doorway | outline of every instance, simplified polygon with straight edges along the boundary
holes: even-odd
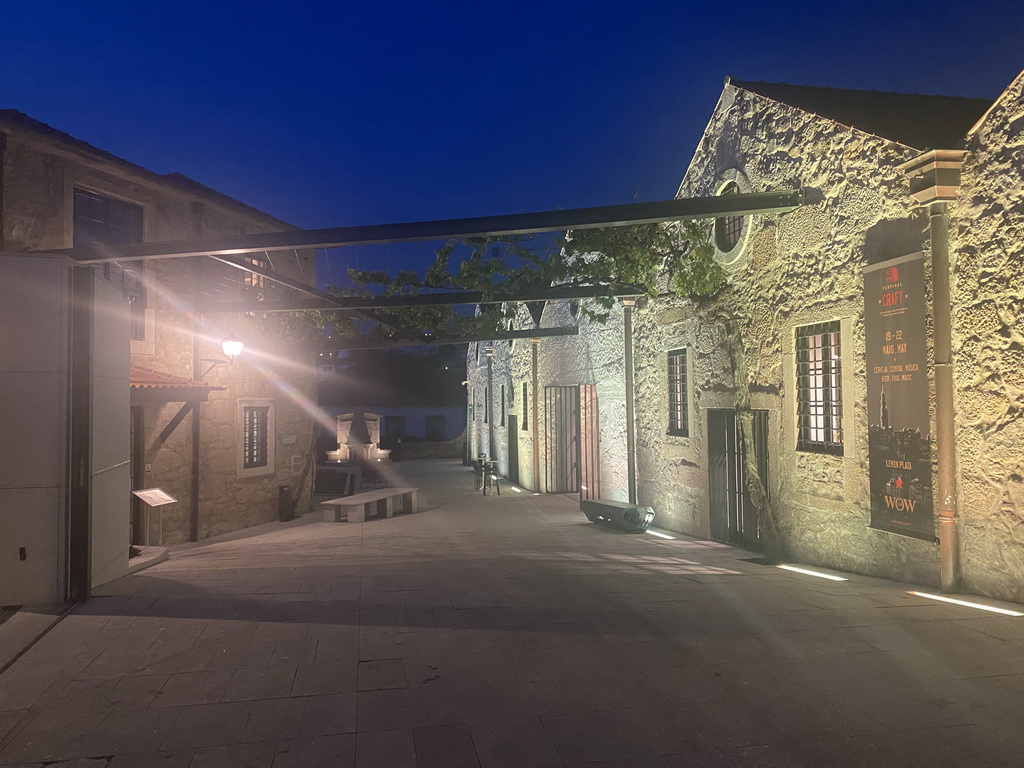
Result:
[[[736,410],[730,409],[709,409],[707,413],[708,436],[709,497],[711,539],[748,548],[758,549],[760,540],[760,529],[757,511],[751,501],[746,482],[746,454]],[[767,450],[768,410],[753,410],[753,439],[757,455],[758,471],[767,488]]]
[[[545,451],[547,459],[545,469],[546,491],[553,493],[576,493],[579,489],[579,391],[577,386],[550,386],[545,388],[545,416],[546,420],[545,443]]]
[[[507,453],[508,461],[507,478],[509,482],[518,485],[519,483],[519,463],[518,446],[519,436],[517,418],[517,414],[507,414]]]
[[[592,385],[554,386],[545,388],[545,414],[546,490],[553,493],[579,493],[581,500],[600,498],[600,452],[598,412],[596,387]]]

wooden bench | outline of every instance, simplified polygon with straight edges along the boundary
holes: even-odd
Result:
[[[365,522],[367,517],[382,516],[390,518],[397,512],[417,512],[417,498],[418,488],[401,487],[399,488],[385,488],[320,502],[324,508],[324,520],[328,522],[340,522],[343,518],[350,522]]]

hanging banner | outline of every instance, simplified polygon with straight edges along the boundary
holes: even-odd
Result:
[[[865,333],[869,438],[869,462],[872,528],[930,541],[935,540],[931,479],[929,398],[924,270],[923,255],[919,253],[864,267],[865,313],[864,329]]]

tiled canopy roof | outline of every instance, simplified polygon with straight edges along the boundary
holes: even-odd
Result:
[[[143,398],[143,402],[152,402],[156,400],[164,402],[205,401],[210,391],[224,390],[224,387],[210,385],[203,381],[193,381],[185,377],[160,372],[139,366],[133,362],[130,369],[130,387],[133,392],[133,399]]]
[[[993,103],[988,99],[899,93],[745,81],[729,78],[727,84],[768,98],[856,129],[918,149],[954,149],[961,144],[965,135]]]
[[[130,369],[130,380],[132,388],[155,388],[195,386],[211,389],[217,389],[201,381],[194,381],[185,377],[160,372],[139,366],[133,362]]]

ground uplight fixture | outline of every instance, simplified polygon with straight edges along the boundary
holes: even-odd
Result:
[[[647,534],[652,535],[659,538],[670,540],[674,540],[676,538],[670,535],[648,529],[646,532]]]
[[[1023,617],[1024,613],[1018,611],[950,597],[917,591],[907,591],[910,595],[977,609],[1014,617]]]
[[[829,580],[836,581],[848,581],[847,578],[831,574],[828,574],[808,569],[786,564],[780,564],[775,567],[785,570]]]

